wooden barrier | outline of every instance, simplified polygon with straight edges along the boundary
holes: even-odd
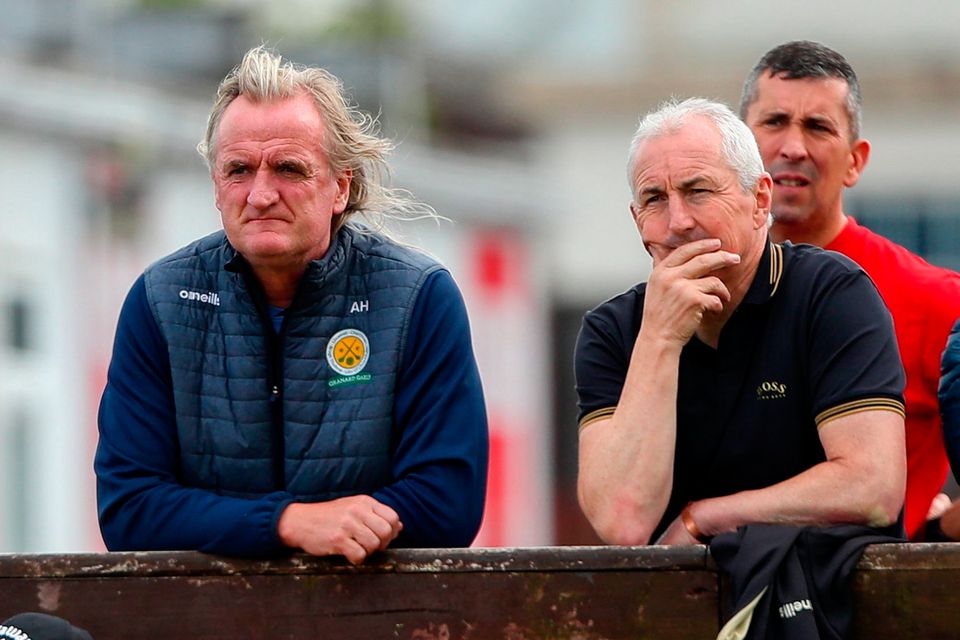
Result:
[[[704,546],[680,548],[654,547],[572,547],[388,551],[355,568],[341,560],[298,556],[272,561],[241,560],[188,552],[0,556],[0,620],[26,609],[53,613],[89,630],[96,640],[181,639],[233,639],[401,638],[422,640],[633,639],[647,638],[677,640],[714,638],[720,625],[719,603],[725,586]],[[854,577],[856,638],[960,638],[960,545],[877,545],[866,550]]]

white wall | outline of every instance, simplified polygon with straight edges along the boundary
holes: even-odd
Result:
[[[8,508],[20,493],[27,506],[24,525],[25,539],[9,541],[17,535],[8,528],[7,542],[16,542],[22,551],[74,550],[89,547],[84,537],[92,505],[92,487],[86,479],[91,461],[91,432],[94,410],[86,401],[87,358],[83,309],[89,305],[79,284],[87,274],[79,267],[76,238],[81,237],[82,167],[70,149],[50,141],[4,132],[0,133],[0,210],[3,214],[4,242],[0,257],[0,304],[7,305],[13,297],[22,297],[29,307],[31,348],[24,352],[13,352],[7,344],[1,345],[3,374],[0,378],[0,432],[11,427],[12,414],[21,414],[26,421],[26,449],[20,452],[3,446],[0,452],[10,466],[12,456],[20,456],[25,473],[19,486],[7,484],[0,489]]]

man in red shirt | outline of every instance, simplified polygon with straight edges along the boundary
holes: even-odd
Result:
[[[932,502],[945,482],[948,468],[937,401],[940,358],[953,323],[960,317],[960,274],[931,265],[904,248],[858,224],[843,212],[842,191],[856,184],[869,159],[870,142],[860,137],[862,99],[856,74],[842,55],[818,43],[802,41],[777,46],[762,57],[745,82],[740,104],[740,116],[752,130],[758,142],[765,168],[774,178],[772,239],[814,244],[847,255],[861,265],[875,283],[894,320],[896,334],[906,374],[906,438],[908,470],[904,522],[909,539],[920,539]]]

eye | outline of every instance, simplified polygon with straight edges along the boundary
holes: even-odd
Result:
[[[247,172],[247,168],[245,165],[237,164],[232,164],[227,166],[225,170],[225,175],[228,177],[233,177],[243,175]]]
[[[291,162],[282,162],[277,165],[277,172],[284,175],[294,176],[298,177],[306,175],[306,173],[303,167],[297,163]]]
[[[641,206],[645,207],[655,203],[660,202],[664,200],[664,195],[659,193],[652,193],[648,194],[641,198]]]
[[[826,123],[819,121],[810,121],[805,125],[809,130],[820,133],[833,133],[833,128]]]

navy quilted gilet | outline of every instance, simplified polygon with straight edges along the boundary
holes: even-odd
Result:
[[[339,231],[327,255],[309,265],[291,305],[286,311],[280,336],[273,332],[258,285],[221,231],[201,239],[150,266],[145,273],[147,297],[169,349],[180,452],[180,482],[224,495],[250,498],[282,489],[305,501],[327,500],[346,495],[370,492],[389,483],[395,385],[415,298],[428,274],[442,267],[429,256],[346,226]]]

